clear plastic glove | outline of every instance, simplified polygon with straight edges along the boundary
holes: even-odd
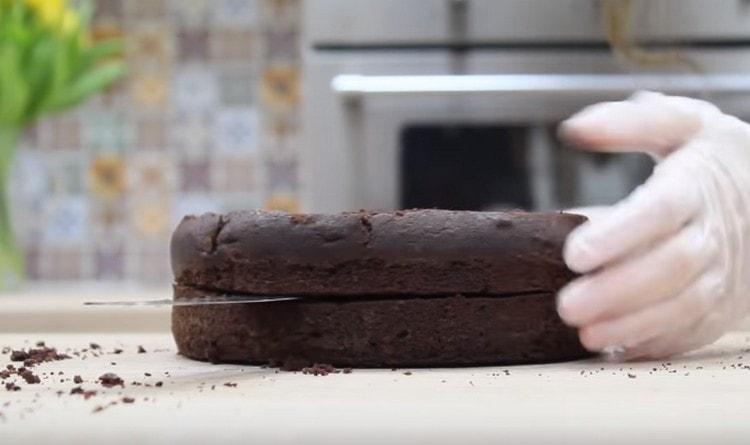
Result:
[[[558,295],[558,312],[568,324],[578,327],[582,343],[591,350],[616,352],[620,358],[658,358],[687,351],[713,342],[750,310],[750,125],[720,112],[715,106],[702,101],[653,93],[638,93],[625,102],[603,103],[586,108],[562,124],[561,137],[587,149],[601,151],[645,151],[655,157],[658,163],[652,176],[626,199],[604,211],[571,233],[565,245],[564,258],[571,269],[584,275],[566,286]]]

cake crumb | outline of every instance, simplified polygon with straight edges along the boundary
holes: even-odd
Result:
[[[99,380],[102,386],[109,388],[119,385],[119,386],[124,387],[124,381],[117,375],[113,373],[106,373],[99,377]]]

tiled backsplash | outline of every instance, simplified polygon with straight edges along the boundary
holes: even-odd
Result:
[[[294,211],[298,206],[298,162],[300,110],[300,3],[292,0],[98,0],[94,29],[96,36],[120,36],[125,43],[129,75],[113,89],[72,112],[44,120],[28,132],[19,151],[12,188],[16,229],[26,251],[28,277],[32,280],[121,280],[164,284],[170,280],[168,244],[172,228],[187,213],[266,207]]]

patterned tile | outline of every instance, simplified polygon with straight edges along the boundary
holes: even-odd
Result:
[[[210,190],[211,176],[210,160],[206,158],[202,159],[187,159],[180,161],[178,171],[180,187],[180,192],[202,192]]]
[[[275,113],[284,113],[296,108],[300,100],[300,72],[298,67],[293,65],[270,65],[263,71],[261,81],[261,96],[266,108]]]
[[[59,195],[77,195],[85,193],[85,173],[86,167],[84,154],[79,151],[72,151],[68,152],[60,152],[48,155],[47,158],[50,164],[54,166],[51,177],[52,183],[52,193]]]
[[[136,148],[144,150],[166,150],[168,142],[166,122],[163,117],[143,117],[137,122],[136,129]]]
[[[25,269],[26,275],[29,280],[38,280],[42,278],[41,263],[41,253],[37,243],[32,245],[27,245],[24,250],[25,252]]]
[[[261,7],[263,18],[263,23],[267,26],[294,27],[298,27],[301,19],[301,0],[261,0]]]
[[[89,166],[89,178],[91,193],[98,198],[109,199],[116,199],[120,198],[125,194],[127,187],[127,165],[124,158],[116,155],[108,155],[93,158]]]
[[[258,17],[258,9],[257,0],[213,0],[215,21],[221,27],[227,26],[242,27],[250,27],[256,24]]]
[[[175,158],[184,157],[192,158],[198,156],[203,156],[215,145],[213,141],[213,132],[214,130],[213,119],[207,115],[203,116],[182,116],[172,121],[169,130],[169,140],[170,146],[175,154]]]
[[[124,0],[125,12],[126,19],[129,23],[158,22],[164,22],[166,18],[167,8],[167,4],[166,0]]]
[[[215,73],[204,66],[196,64],[179,66],[174,75],[174,83],[173,98],[175,111],[181,116],[191,116],[205,114],[210,114],[215,111],[217,103],[218,88]]]
[[[126,35],[126,56],[130,67],[134,70],[141,70],[145,68],[157,69],[162,66],[167,66],[172,62],[174,55],[174,50],[173,35],[170,29],[163,25],[155,25],[147,26],[143,25],[138,27],[137,31]]]
[[[97,0],[95,6],[93,19],[95,23],[115,21],[121,21],[123,18],[123,0]]]
[[[269,28],[264,31],[264,58],[268,61],[297,61],[300,57],[300,43],[299,34],[296,28]]]
[[[213,20],[213,10],[212,6],[215,0],[171,0],[169,6],[169,14],[175,24],[182,28],[206,28]]]
[[[102,243],[95,248],[93,254],[94,278],[98,280],[122,280],[125,276],[125,257],[124,250],[121,244],[115,243]]]
[[[168,285],[172,280],[172,275],[168,257],[165,253],[169,251],[167,244],[157,246],[146,246],[132,254],[128,255],[128,261],[130,272],[134,279],[142,283]]]
[[[90,212],[90,222],[91,236],[93,241],[106,244],[119,240],[121,241],[127,238],[129,226],[128,222],[130,211],[126,204],[126,199],[100,199],[92,198],[90,203],[91,207]]]
[[[301,206],[298,197],[294,194],[286,192],[277,192],[269,195],[265,203],[265,208],[268,210],[282,211],[290,213],[299,213]]]
[[[214,140],[216,144],[217,149],[231,153],[250,153],[256,151],[258,143],[258,116],[256,108],[246,107],[241,108],[230,108],[219,110],[216,116]]]
[[[144,196],[153,194],[160,195],[167,195],[174,189],[175,183],[174,167],[172,158],[169,154],[157,152],[138,152],[131,156],[129,160],[129,182],[132,192],[135,196]]]
[[[242,30],[222,29],[220,28],[211,33],[211,54],[213,59],[224,63],[231,62],[247,63],[253,61],[256,53],[256,43],[255,32],[248,30]]]
[[[40,261],[40,273],[46,280],[59,280],[66,281],[90,278],[85,275],[86,261],[85,255],[81,248],[76,246],[53,246],[44,248]]]
[[[205,29],[181,29],[177,35],[177,44],[178,50],[177,57],[180,62],[191,61],[207,61],[209,57],[210,49],[209,31]]]
[[[169,233],[185,214],[258,208],[298,211],[300,192],[299,171],[301,79],[300,28],[301,1],[295,0],[93,0],[95,12],[91,35],[93,41],[117,37],[124,42],[129,75],[77,109],[45,119],[26,131],[15,163],[10,190],[19,241],[24,245],[29,279],[36,280],[97,279],[169,284]]]
[[[166,74],[162,72],[156,71],[154,72],[145,72],[133,73],[132,80],[133,99],[137,108],[148,110],[165,111],[167,107],[169,91],[169,86]]]
[[[224,67],[218,72],[220,100],[222,105],[227,106],[248,106],[255,104],[255,86],[257,82],[257,77],[253,68],[249,66],[232,66]]]
[[[176,226],[182,219],[186,215],[198,215],[207,212],[221,212],[222,208],[220,200],[210,194],[203,194],[183,193],[176,196],[173,201],[172,210],[172,227]]]
[[[169,203],[162,200],[139,200],[134,205],[132,211],[134,222],[135,233],[138,238],[162,240],[169,235],[168,231],[171,229],[170,222],[170,214],[164,210],[169,208]]]
[[[47,196],[51,194],[53,190],[52,183],[52,176],[51,167],[48,160],[48,156],[35,151],[25,150],[20,150],[17,154],[13,166],[11,174],[10,191],[11,195],[24,203],[39,202]]]
[[[269,160],[266,164],[267,189],[273,192],[278,191],[296,192],[298,188],[298,168],[296,158],[288,158],[290,159]]]
[[[61,116],[55,116],[45,119],[38,124],[38,147],[45,150],[54,150],[61,149],[66,150],[79,148],[81,144],[81,126],[79,121],[75,115],[65,115]]]
[[[130,124],[126,118],[126,113],[119,111],[107,111],[97,110],[86,116],[86,125],[81,132],[83,148],[87,148],[95,152],[102,153],[120,153],[130,148],[132,136]]]
[[[79,245],[85,242],[89,233],[88,218],[88,198],[83,195],[73,195],[51,199],[46,203],[43,216],[45,221],[45,225],[42,237],[45,244],[56,245]]]
[[[212,190],[219,192],[250,192],[256,190],[258,186],[257,175],[258,164],[253,156],[222,156],[215,159],[213,163],[212,180]]]

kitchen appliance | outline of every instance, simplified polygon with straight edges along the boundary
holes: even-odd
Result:
[[[707,98],[729,113],[750,117],[750,26],[750,1],[672,0],[634,1],[633,34],[652,49],[675,47],[701,70],[697,72],[681,66],[662,66],[645,70],[614,57],[601,29],[600,2],[592,0],[423,0],[415,3],[392,0],[312,0],[305,3],[304,22],[305,36],[303,192],[305,210],[327,212],[362,208],[381,209],[424,207],[475,209],[521,208],[547,210],[617,202],[649,176],[653,161],[641,154],[591,154],[562,146],[555,134],[557,123],[581,108],[598,101],[623,99],[636,90],[646,89]]]

